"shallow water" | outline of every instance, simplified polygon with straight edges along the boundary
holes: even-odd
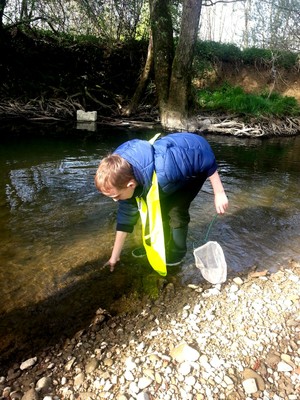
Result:
[[[53,338],[57,330],[68,334],[72,329],[77,329],[92,316],[98,307],[108,308],[123,294],[133,290],[142,291],[144,282],[152,271],[146,262],[137,261],[130,256],[131,249],[140,242],[138,229],[127,241],[122,262],[114,274],[100,268],[109,257],[114,235],[116,203],[97,193],[93,182],[95,171],[101,157],[126,140],[136,137],[149,139],[155,133],[152,129],[147,131],[98,127],[97,132],[79,131],[72,126],[40,125],[6,127],[1,130],[0,216],[1,224],[0,238],[1,242],[0,261],[1,326],[0,331],[2,338],[0,350],[21,346],[37,326],[39,334],[35,331],[35,339],[40,335],[42,340],[46,333]],[[212,192],[208,182],[192,205],[188,245],[189,249],[186,261],[176,274],[183,283],[199,283],[203,279],[195,266],[192,251],[206,240],[217,240],[222,247],[227,261],[229,274],[233,275],[253,267],[272,270],[294,258],[300,260],[300,202],[299,197],[300,137],[267,139],[242,139],[210,135],[206,137],[214,149],[219,165],[219,171],[230,200],[230,208],[225,216],[218,217],[208,233],[209,225],[215,215]]]
[[[246,271],[254,266],[260,269],[276,270],[281,265],[286,265],[290,259],[300,260],[300,201],[299,197],[300,179],[300,137],[262,140],[248,139],[223,138],[210,136],[208,139],[213,147],[219,162],[221,176],[229,198],[230,208],[226,215],[217,218],[210,231],[208,240],[216,240],[222,246],[228,266],[228,272],[232,274],[238,271]],[[214,214],[211,189],[207,183],[204,188],[204,196],[200,196],[192,212],[194,216],[191,231],[195,238],[201,238],[200,245],[202,244],[203,234],[208,228]],[[191,273],[186,273],[188,277],[193,279],[194,267]],[[201,224],[206,218],[206,223]]]

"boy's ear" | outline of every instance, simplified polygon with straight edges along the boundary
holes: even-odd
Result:
[[[135,179],[134,181],[133,179],[129,181],[127,185],[128,189],[130,187],[134,187],[135,189],[136,185]]]

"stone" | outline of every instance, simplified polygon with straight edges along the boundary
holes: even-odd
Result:
[[[287,354],[282,354],[281,357],[282,361],[288,364],[294,369],[296,369],[296,366],[291,359],[291,356]]]
[[[185,379],[185,383],[189,386],[193,387],[194,386],[196,382],[196,378],[195,377],[190,375],[191,376],[187,376]]]
[[[235,277],[233,280],[233,282],[239,286],[241,286],[243,284],[243,280],[239,277]]]
[[[172,358],[176,360],[177,362],[181,363],[185,361],[196,361],[198,360],[200,356],[199,352],[190,346],[185,343],[183,343],[171,350],[170,354]]]
[[[21,400],[23,396],[23,392],[22,394],[21,390],[16,390],[18,391],[14,391],[10,393],[10,395],[9,399],[12,400]]]
[[[39,396],[36,390],[32,388],[33,389],[28,390],[24,395],[22,398],[22,400],[39,400]]]
[[[67,378],[66,377],[62,377],[61,380],[61,385],[64,386],[67,382]]]
[[[74,381],[74,386],[77,387],[81,386],[83,383],[85,379],[85,374],[82,372],[81,372],[75,376]]]
[[[140,392],[137,396],[136,399],[139,400],[149,400],[151,399],[148,393],[144,392]]]
[[[2,397],[7,398],[10,396],[11,391],[11,387],[5,387],[2,392]]]
[[[160,385],[162,383],[162,379],[161,375],[157,372],[155,372],[155,379],[156,383]]]
[[[191,371],[191,365],[190,363],[185,361],[186,362],[184,362],[179,365],[178,372],[184,376],[187,376]]]
[[[95,397],[93,393],[91,392],[81,392],[79,398],[79,400],[91,400],[95,399]],[[71,395],[70,400],[72,399],[72,400],[74,399],[75,400],[75,398],[76,397],[72,396]]]
[[[97,368],[99,364],[99,361],[95,358],[93,358],[90,360],[89,361],[85,367],[85,371],[88,375],[89,374],[95,371]]]
[[[277,371],[280,372],[289,372],[293,371],[293,367],[285,362],[284,361],[280,361],[277,366]]]
[[[65,371],[70,371],[72,369],[74,362],[75,364],[76,358],[74,357],[72,357],[66,364],[64,368],[65,368]]]
[[[268,353],[265,361],[267,365],[273,367],[278,364],[281,358],[280,357],[280,356],[274,353],[270,352],[271,353]]]
[[[127,370],[126,369],[124,376],[127,381],[134,381],[134,377],[131,371]]]
[[[49,377],[43,377],[37,381],[36,386],[35,388],[37,392],[41,392],[39,391],[46,392],[48,390],[52,383],[51,378]]]
[[[244,379],[248,379],[252,378],[255,379],[257,385],[259,390],[262,391],[266,390],[265,389],[265,383],[262,377],[255,371],[250,368],[245,368],[243,372],[243,375]]]
[[[213,356],[209,362],[209,363],[212,367],[216,369],[220,368],[223,363],[223,359],[222,361],[217,355],[213,355]]]
[[[151,378],[143,376],[143,377],[140,378],[138,382],[138,388],[142,390],[146,388],[151,385],[151,384],[153,381]]]
[[[144,371],[143,371],[145,376],[151,378],[149,379],[155,380],[155,372],[151,369],[144,369]]]
[[[233,385],[234,383],[233,381],[229,376],[225,375],[224,377],[224,381],[227,387],[228,386]]]
[[[37,361],[37,357],[32,357],[34,358],[31,358],[21,363],[20,368],[20,370],[24,370],[29,368],[35,365]]]
[[[139,389],[140,390],[137,384],[135,383],[137,382],[131,382],[129,386],[129,390],[131,394],[135,395],[134,396],[139,393]]]
[[[81,110],[77,110],[77,121],[92,122],[97,120],[97,111],[93,111],[87,112]]]
[[[249,378],[245,380],[242,383],[244,389],[247,394],[252,394],[258,391],[258,387],[257,386],[254,378]]]
[[[136,364],[132,359],[130,356],[125,362],[126,369],[130,371],[132,371],[136,368]]]
[[[113,361],[111,358],[106,358],[103,363],[105,366],[110,367],[112,366],[114,362]]]

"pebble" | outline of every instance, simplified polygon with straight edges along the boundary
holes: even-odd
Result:
[[[178,369],[178,371],[181,375],[185,376],[189,374],[191,371],[191,364],[188,362],[185,362],[181,363]]]
[[[25,370],[33,366],[37,361],[37,357],[32,357],[34,358],[27,359],[26,361],[22,362],[20,366],[20,370]]]
[[[124,376],[127,381],[134,381],[134,377],[131,371],[127,370],[126,369]]]
[[[153,381],[153,380],[147,377],[143,377],[139,379],[138,384],[139,389],[144,389],[148,387]]]
[[[52,381],[50,377],[43,377],[37,381],[35,388],[37,392],[42,391],[47,391],[51,385],[52,383]]]
[[[117,400],[205,400],[209,399],[228,400],[298,400],[300,391],[300,337],[299,295],[300,265],[292,261],[288,268],[281,268],[277,273],[267,274],[254,273],[242,277],[236,276],[221,285],[194,285],[182,286],[169,283],[156,301],[143,302],[139,309],[134,306],[130,314],[112,316],[102,308],[98,310],[90,325],[59,346],[48,349],[46,354],[26,359],[19,366],[15,363],[9,364],[0,377],[0,396],[5,399],[34,400],[96,400],[100,399]]]
[[[287,362],[281,361],[278,363],[277,370],[280,372],[291,372],[293,369],[293,367],[286,363]]]
[[[254,378],[249,378],[245,380],[244,380],[242,384],[243,384],[244,389],[247,394],[251,394],[257,392],[258,390],[258,386],[257,388],[256,382]]]
[[[96,358],[92,358],[87,364],[85,368],[86,373],[88,374],[94,372],[97,368],[99,364],[99,362]]]
[[[187,344],[183,343],[171,350],[170,354],[173,359],[180,363],[180,362],[189,361],[197,361],[200,356],[199,352]]]

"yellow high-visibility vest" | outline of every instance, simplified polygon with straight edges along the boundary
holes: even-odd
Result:
[[[156,172],[154,170],[152,178],[152,184],[146,197],[146,201],[141,197],[136,197],[142,225],[142,237],[144,248],[145,248],[148,260],[153,269],[161,275],[166,277],[167,273],[166,262],[165,245],[163,227],[159,195],[159,190]],[[149,142],[153,144],[159,134],[156,134]]]

